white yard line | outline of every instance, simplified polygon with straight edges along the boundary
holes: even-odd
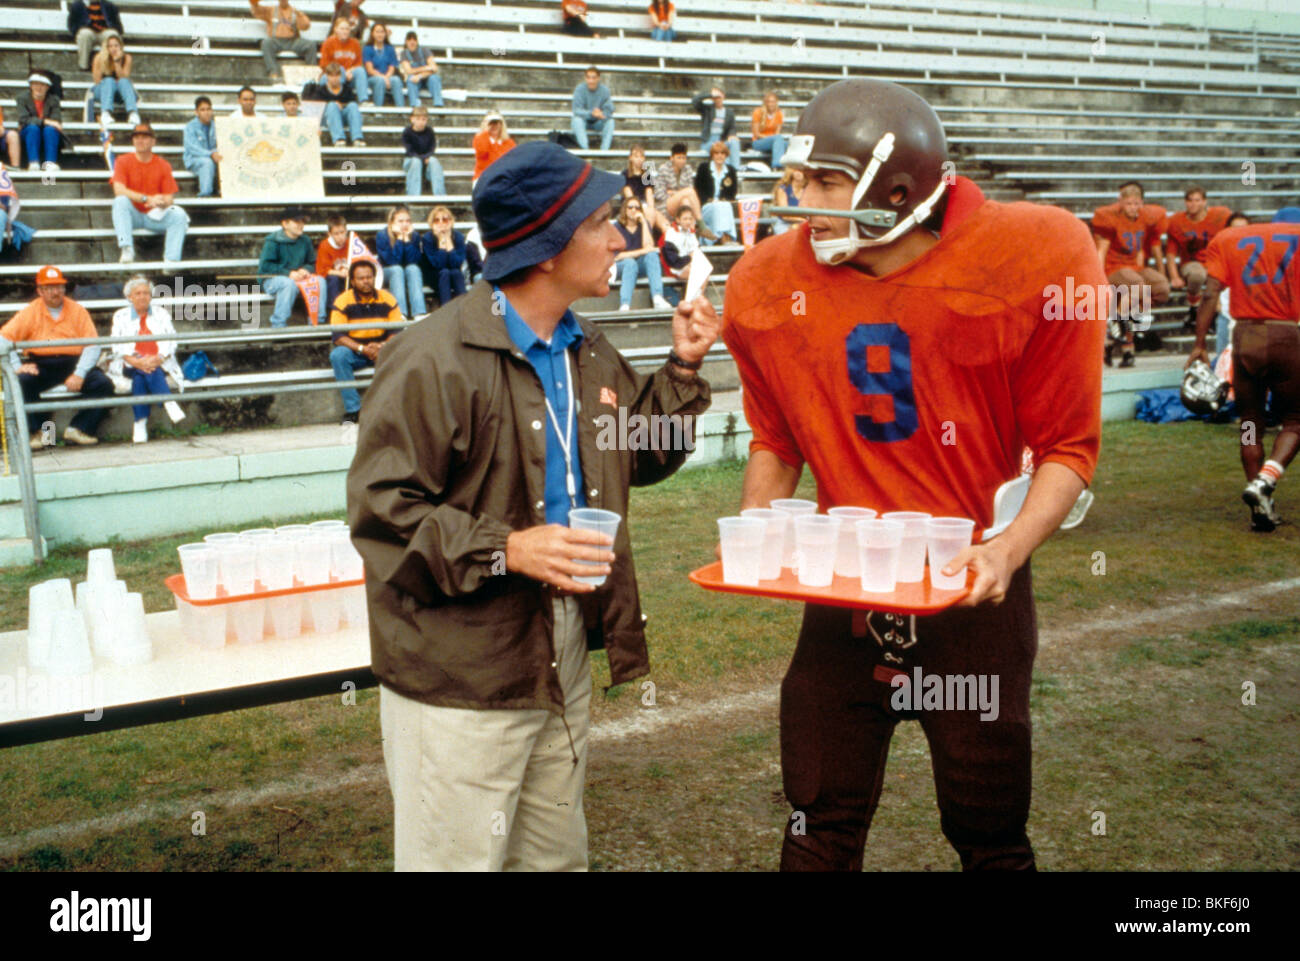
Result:
[[[306,776],[273,782],[257,787],[209,794],[189,800],[142,804],[104,817],[53,825],[0,839],[0,857],[9,857],[38,846],[63,843],[80,836],[124,830],[149,821],[175,820],[178,832],[188,831],[193,813],[243,808],[352,788],[387,787],[383,764],[363,765],[326,780]],[[667,698],[669,705],[640,709],[634,715],[593,724],[589,734],[590,742],[600,744],[702,722],[715,723],[731,714],[777,709],[779,685],[773,685],[757,690],[721,696],[693,704],[676,704],[674,695]],[[1145,611],[1040,631],[1040,644],[1047,645],[1083,634],[1106,632],[1121,633],[1148,626],[1164,624],[1175,618],[1229,608],[1247,608],[1252,602],[1275,594],[1300,590],[1300,577],[1263,584],[1201,599],[1170,604]]]

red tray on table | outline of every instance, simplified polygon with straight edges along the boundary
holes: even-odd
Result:
[[[862,592],[860,579],[836,576],[829,587],[809,587],[799,584],[796,576],[789,568],[783,568],[779,579],[760,580],[757,586],[723,583],[721,562],[717,561],[690,573],[690,580],[707,590],[814,603],[832,606],[900,614],[931,615],[954,606],[969,594],[976,574],[970,569],[966,586],[957,590],[936,590],[930,586],[927,567],[926,575],[921,582],[898,584],[894,592],[877,594]]]
[[[217,597],[208,599],[193,599],[189,596],[183,573],[168,576],[164,582],[170,591],[179,599],[194,606],[202,607],[228,604],[294,595],[303,595],[313,592],[358,586],[365,583],[364,578],[346,581],[334,581],[313,585],[302,585],[295,581],[295,586],[291,588],[257,592],[244,595],[229,595],[221,592]]]

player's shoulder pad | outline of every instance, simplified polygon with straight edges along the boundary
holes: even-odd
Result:
[[[724,326],[749,326],[746,313],[765,303],[778,299],[785,303],[789,302],[792,292],[811,282],[819,267],[812,255],[806,227],[801,225],[783,233],[766,239],[752,247],[739,258],[729,271],[725,292]]]

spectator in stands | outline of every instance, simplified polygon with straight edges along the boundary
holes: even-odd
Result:
[[[479,133],[474,136],[472,143],[475,154],[475,166],[473,174],[473,182],[477,180],[490,164],[516,146],[515,141],[509,136],[504,119],[500,113],[491,110],[482,120]]]
[[[4,165],[0,163],[0,250],[12,246],[16,252],[30,241],[35,232],[31,228],[17,220],[21,205],[17,191]]]
[[[677,217],[683,204],[693,210],[697,223],[700,218],[701,203],[694,187],[695,171],[689,166],[686,144],[677,142],[670,149],[670,164],[658,167],[654,179],[654,205],[660,220],[670,222]]]
[[[643,211],[650,222],[652,230],[663,231],[669,224],[667,217],[660,214],[655,205],[656,173],[654,165],[647,163],[643,144],[635,143],[630,147],[627,165],[622,173],[625,183],[622,193],[623,198],[636,198],[641,202]]]
[[[720,141],[712,145],[710,152],[711,160],[700,163],[695,176],[695,188],[702,204],[702,219],[720,243],[733,243],[736,232],[733,204],[736,198],[738,186],[738,175],[735,167],[728,163],[728,146]],[[712,243],[708,239],[706,234],[706,243]]]
[[[679,210],[676,222],[663,234],[662,257],[671,275],[681,280],[684,286],[689,285],[690,267],[694,251],[702,245],[696,232],[697,222],[694,210],[686,205]]]
[[[299,284],[315,287],[318,304],[325,295],[325,279],[312,273],[314,248],[304,233],[308,214],[300,206],[288,206],[281,212],[281,229],[269,235],[263,245],[257,271],[262,277],[262,289],[276,299],[270,321],[272,327],[286,327],[295,300],[300,293]]]
[[[403,164],[406,194],[410,196],[420,196],[423,176],[426,171],[434,196],[446,196],[444,169],[435,154],[437,148],[435,132],[429,123],[428,110],[419,104],[412,111],[409,124],[403,131],[402,140],[405,153]]]
[[[256,118],[260,116],[256,111],[256,93],[251,86],[243,86],[238,92],[236,109],[232,112],[232,116],[241,117],[247,119]]]
[[[421,319],[427,312],[423,289],[423,275],[420,268],[421,260],[419,238],[412,224],[410,209],[405,205],[397,205],[390,210],[386,227],[377,233],[375,250],[384,271],[384,283],[393,294],[406,319]]]
[[[308,84],[304,91],[304,97],[309,100],[326,102],[321,118],[321,124],[329,132],[332,144],[337,145],[344,140],[344,121],[348,122],[346,141],[349,145],[364,146],[361,112],[355,91],[343,82],[343,69],[336,63],[331,63],[325,67],[324,83]]]
[[[348,229],[346,216],[337,213],[327,216],[327,233],[318,246],[315,273],[326,280],[326,303],[332,306],[337,297],[343,292],[348,277]]]
[[[286,117],[294,118],[299,116],[301,103],[299,95],[289,90],[281,95],[282,108]]]
[[[63,137],[60,98],[50,91],[51,79],[47,74],[35,70],[29,77],[29,90],[17,94],[15,98],[18,116],[17,122],[28,161],[28,170],[44,169],[55,173],[60,169],[58,162]]]
[[[185,211],[173,202],[178,189],[170,164],[162,157],[153,154],[155,136],[150,123],[140,123],[132,131],[133,153],[118,155],[111,180],[115,196],[112,208],[112,219],[121,254],[119,262],[128,263],[135,260],[133,233],[134,229],[144,229],[154,233],[165,232],[164,261],[168,266],[180,263],[189,220]]]
[[[770,155],[770,167],[774,170],[778,169],[787,147],[787,140],[780,134],[783,123],[783,116],[776,93],[768,90],[764,95],[762,106],[755,108],[751,117],[752,149]],[[739,165],[734,158],[733,164]]]
[[[586,0],[561,0],[563,22],[562,32],[573,36],[599,38],[600,34],[593,32],[587,23],[588,7]]]
[[[625,249],[615,256],[620,282],[620,312],[630,310],[636,282],[639,276],[645,276],[649,283],[653,306],[657,309],[672,310],[671,306],[663,296],[662,270],[656,236],[643,212],[641,199],[633,197],[623,200],[615,226],[625,243]]]
[[[324,74],[331,63],[337,63],[350,83],[357,100],[361,101],[368,95],[369,89],[366,72],[363,65],[363,54],[360,42],[352,37],[352,24],[347,18],[339,17],[334,22],[331,36],[326,39],[320,49],[319,64]]]
[[[6,126],[2,107],[0,107],[0,141],[7,156],[8,165],[13,168],[19,168],[21,161],[21,141],[18,129]]]
[[[138,98],[130,78],[133,56],[126,52],[120,37],[110,36],[104,42],[99,52],[92,61],[92,77],[101,112],[100,121],[103,126],[112,121],[111,113],[116,99],[120,97],[124,108],[128,111],[130,124],[140,123],[140,115],[137,109]]]
[[[195,101],[195,117],[188,122],[183,132],[183,166],[195,176],[198,182],[198,197],[214,196],[221,155],[216,146],[215,127],[213,120],[213,108],[211,100],[205,96],[198,96]]]
[[[1172,289],[1187,288],[1188,315],[1183,329],[1194,330],[1203,288],[1206,280],[1205,260],[1207,247],[1215,235],[1227,225],[1232,210],[1223,206],[1208,207],[1206,191],[1201,185],[1192,185],[1184,194],[1185,210],[1171,216],[1166,226],[1166,271]]]
[[[67,27],[77,46],[79,69],[89,70],[93,49],[111,36],[122,36],[124,32],[117,8],[110,0],[75,0],[68,6]]]
[[[464,235],[455,230],[452,213],[447,207],[438,205],[430,213],[428,222],[429,230],[420,236],[421,265],[428,285],[437,292],[440,305],[445,305],[454,297],[465,293],[467,288],[464,270],[467,264],[471,283],[483,272],[482,256],[474,244],[468,243]]]
[[[344,292],[333,302],[329,315],[330,325],[362,323],[367,321],[399,322],[403,319],[397,301],[389,291],[375,288],[376,270],[372,261],[361,259],[353,262],[348,272],[350,289]],[[353,381],[356,371],[377,363],[381,351],[395,330],[379,328],[375,329],[357,329],[333,335],[330,362],[337,382]],[[357,423],[361,406],[360,396],[355,388],[342,388],[340,392],[344,406],[343,423]]]
[[[721,88],[714,86],[707,94],[703,93],[697,94],[692,100],[692,106],[702,117],[700,152],[706,156],[710,154],[712,144],[723,142],[728,150],[732,167],[738,169],[740,165],[740,142],[735,132],[736,119],[734,109],[725,106],[725,94]]]
[[[369,22],[361,10],[364,0],[336,0],[332,19],[336,20],[341,17],[347,19],[351,26],[353,36],[362,36]]]
[[[170,394],[167,373],[179,380],[183,376],[175,358],[176,341],[172,340],[143,340],[132,343],[126,342],[111,345],[110,375],[117,377],[129,376],[132,395]],[[131,277],[123,287],[128,304],[117,311],[112,318],[111,337],[175,334],[171,313],[157,305],[152,305],[152,286],[147,278],[138,274]],[[147,424],[151,404],[133,405],[134,422],[133,443],[148,442]]]
[[[676,38],[674,26],[676,13],[674,4],[667,0],[651,0],[648,12],[652,28],[651,35],[653,40],[668,42],[673,42]]]
[[[589,149],[589,132],[599,132],[601,139],[600,150],[610,150],[614,129],[614,106],[609,89],[601,82],[599,69],[591,65],[586,69],[583,82],[576,85],[572,98],[571,130],[581,149]]]
[[[36,282],[38,297],[16,313],[0,329],[0,339],[11,345],[23,341],[72,340],[99,336],[87,310],[66,295],[66,279],[58,267],[46,266],[37,271]],[[113,382],[96,366],[102,349],[97,345],[80,346],[69,345],[28,349],[18,368],[18,377],[24,400],[30,404],[39,402],[41,392],[59,384],[83,398],[106,398],[114,393]],[[104,407],[77,410],[64,434],[65,443],[84,446],[97,444],[96,429],[107,412]],[[32,450],[40,450],[46,440],[41,428],[43,413],[27,413]]]
[[[437,63],[431,52],[425,47],[419,44],[418,34],[412,29],[406,33],[403,47],[399,53],[399,68],[406,81],[407,98],[413,107],[419,105],[421,88],[426,88],[435,107],[444,107],[442,92],[442,81]]]
[[[390,92],[395,106],[406,106],[405,89],[398,67],[398,57],[390,41],[388,28],[380,22],[373,22],[367,43],[363,48],[363,66],[366,74],[369,97],[377,107],[382,107]]]
[[[1096,209],[1091,224],[1103,270],[1116,292],[1118,317],[1111,319],[1121,328],[1123,347],[1121,367],[1133,367],[1135,344],[1134,324],[1150,323],[1150,315],[1144,310],[1147,303],[1161,305],[1168,301],[1170,292],[1160,239],[1167,225],[1166,212],[1162,206],[1145,204],[1143,187],[1137,181],[1129,181],[1119,187],[1119,202]],[[1115,341],[1106,345],[1105,362],[1110,365]],[[1155,268],[1147,266],[1148,252],[1153,252],[1156,260]]]
[[[275,7],[265,6],[254,0],[249,0],[251,13],[266,24],[267,35],[261,40],[261,52],[267,74],[274,81],[283,80],[283,72],[278,65],[278,56],[281,51],[288,50],[308,64],[317,60],[316,44],[303,35],[312,25],[307,15],[293,7],[287,0],[279,0]]]
[[[794,168],[786,168],[781,178],[774,187],[771,200],[772,204],[780,206],[798,206],[807,182],[802,170]],[[803,222],[806,218],[788,215],[775,217],[772,226],[772,235],[778,235]]]

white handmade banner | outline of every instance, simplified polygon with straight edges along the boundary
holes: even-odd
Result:
[[[219,165],[222,196],[228,198],[292,198],[296,200],[324,198],[320,151],[319,121],[311,118],[219,116],[215,118],[218,149],[222,157]]]

